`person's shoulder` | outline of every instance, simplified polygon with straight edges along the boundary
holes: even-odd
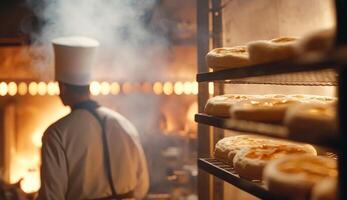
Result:
[[[134,125],[125,117],[119,113],[113,110],[106,107],[100,107],[99,109],[101,113],[107,117],[107,119],[112,121],[114,125],[118,126],[116,127],[122,129],[127,133],[133,136],[138,137],[138,133]]]
[[[62,131],[63,131],[63,127],[70,123],[71,119],[75,113],[76,112],[70,112],[70,113],[63,117],[59,119],[50,125],[46,130],[44,134],[44,136],[55,134],[57,134]]]

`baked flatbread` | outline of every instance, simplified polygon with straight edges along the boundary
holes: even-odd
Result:
[[[261,180],[263,172],[264,167],[271,161],[282,157],[287,155],[296,154],[307,154],[316,155],[317,153],[313,146],[309,145],[302,145],[286,142],[279,142],[276,144],[267,144],[259,146],[256,146],[244,149],[238,152],[235,156],[233,161],[233,165],[235,169],[239,176],[248,180]]]
[[[233,160],[236,153],[242,149],[269,143],[273,142],[272,141],[272,140],[262,137],[254,135],[238,135],[236,136],[226,137],[220,140],[216,143],[214,154],[214,157],[219,160],[229,164],[233,166]]]
[[[210,51],[206,56],[206,62],[208,66],[209,67],[216,71],[231,68],[243,67],[244,66],[250,65],[249,55],[248,54],[246,46],[238,46],[234,47],[229,47],[217,48]]]
[[[297,45],[297,40],[299,39],[292,37],[282,37],[267,41],[269,40],[264,40],[254,41],[247,44],[247,46],[249,54],[250,61],[255,64],[264,63],[282,60],[288,59],[297,56],[299,53]]]
[[[328,177],[337,177],[337,165],[336,160],[330,158],[319,156],[305,155],[298,155],[286,156],[274,161],[270,162],[266,167],[264,171],[264,180],[266,185],[270,191],[279,194],[285,194],[291,199],[298,199],[300,200],[309,199],[310,194],[313,186],[317,183]]]
[[[336,103],[301,103],[303,104],[298,104],[291,107],[287,111],[284,123],[288,128],[290,136],[294,137],[309,138],[328,138],[332,136],[336,136],[338,133],[338,128],[336,108]]]
[[[216,96],[209,99],[206,104],[205,107],[204,112],[207,114],[220,117],[228,117],[230,116],[230,112],[229,111],[233,105],[234,104],[239,101],[248,99],[255,96],[248,95],[230,94],[226,94],[224,95]]]

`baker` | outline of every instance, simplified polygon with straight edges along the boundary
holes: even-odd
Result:
[[[38,196],[38,200],[60,200],[101,199],[105,200],[112,199],[142,199],[146,195],[149,185],[149,180],[146,159],[135,128],[128,120],[118,113],[101,106],[90,98],[89,87],[91,79],[91,69],[99,42],[93,39],[84,37],[63,37],[52,40],[55,56],[55,78],[59,82],[60,98],[63,104],[71,108],[71,113],[55,122],[45,131],[42,141],[41,187]]]

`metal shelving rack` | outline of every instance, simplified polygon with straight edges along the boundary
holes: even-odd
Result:
[[[204,58],[209,49],[209,41],[212,39],[213,48],[220,46],[221,42],[222,29],[221,23],[222,9],[221,0],[197,0],[198,10],[198,69],[197,80],[199,83],[199,93],[198,97],[199,107],[199,114],[196,114],[195,121],[198,122],[198,141],[199,145],[198,154],[199,177],[198,178],[199,199],[220,199],[222,191],[221,187],[215,187],[219,179],[229,183],[238,188],[252,195],[262,199],[286,199],[282,197],[275,196],[268,191],[259,183],[249,181],[239,178],[229,166],[217,161],[211,157],[212,153],[211,149],[220,137],[218,130],[232,130],[244,132],[252,132],[261,135],[290,140],[309,143],[318,145],[332,149],[338,153],[339,185],[339,199],[347,199],[347,161],[347,147],[340,144],[347,144],[347,124],[343,122],[347,119],[347,55],[345,45],[347,42],[347,26],[345,26],[347,17],[347,2],[340,0],[335,0],[337,25],[336,49],[328,53],[307,55],[295,59],[265,64],[251,66],[214,72],[209,72],[204,60]],[[218,86],[220,91],[224,84],[234,83],[251,84],[299,85],[306,86],[337,86],[338,92],[338,115],[340,130],[339,138],[295,138],[289,137],[286,128],[280,125],[274,125],[252,122],[233,120],[210,116],[202,113],[205,103],[209,96],[208,89],[208,82],[214,82]],[[212,14],[212,33],[210,36],[209,17]],[[211,127],[215,127],[214,130],[211,135]],[[210,147],[208,150],[204,147]]]

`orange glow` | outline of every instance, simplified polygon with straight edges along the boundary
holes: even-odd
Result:
[[[115,83],[112,83],[110,87],[111,87],[110,90],[111,94],[113,95],[117,95],[120,91],[120,86],[117,82],[113,82]]]
[[[214,94],[214,83],[213,82],[209,82],[208,86],[209,94],[212,95]]]
[[[21,95],[26,95],[28,91],[28,88],[26,83],[25,82],[21,82],[20,84],[19,82],[18,89],[18,94]]]
[[[159,82],[155,82],[153,85],[153,92],[157,95],[161,95],[163,92],[163,87],[161,83]]]
[[[43,134],[46,128],[52,123],[58,119],[68,114],[70,109],[66,107],[62,107],[59,100],[57,103],[51,104],[49,106],[50,111],[40,117],[42,117],[37,124],[33,124],[35,127],[34,131],[31,131],[29,137],[32,140],[17,140],[23,142],[29,142],[27,143],[19,143],[20,148],[16,148],[12,151],[10,161],[10,183],[15,183],[22,179],[20,186],[24,192],[29,193],[37,192],[40,187],[40,166],[41,162],[40,153],[40,149],[42,145],[41,140]],[[23,146],[27,146],[24,149]]]
[[[195,117],[195,115],[198,111],[198,104],[196,101],[189,106],[187,113],[187,118],[186,131],[189,133],[193,133],[192,137],[196,137],[197,129],[197,124],[196,124],[194,119]]]
[[[46,94],[47,90],[47,86],[45,82],[39,82],[38,85],[38,94],[42,96]]]
[[[42,146],[42,137],[44,132],[42,131],[44,130],[39,130],[41,131],[36,131],[32,136],[32,142],[37,148],[41,148]]]
[[[124,93],[130,93],[133,89],[132,85],[130,84],[132,83],[125,82],[122,87],[123,94]]]
[[[52,96],[55,95],[59,95],[59,86],[57,82],[49,82],[47,85],[47,93]]]
[[[38,191],[40,187],[40,175],[39,171],[40,161],[39,154],[35,155],[17,155],[13,158],[13,162],[11,164],[11,170],[15,173],[11,173],[10,182],[14,183],[22,179],[21,183],[21,187],[24,192],[28,193],[32,193]]]
[[[193,82],[192,85],[192,94],[197,95],[198,93],[198,83],[197,82]]]
[[[151,92],[152,87],[151,83],[147,82],[144,82],[142,85],[142,91],[147,93],[150,92]]]
[[[174,85],[174,91],[176,95],[181,95],[183,93],[184,89],[183,83],[181,82],[176,82]]]
[[[173,92],[173,84],[170,82],[165,82],[163,86],[163,91],[165,95],[171,95]]]
[[[38,93],[38,86],[36,82],[31,82],[29,85],[29,94],[34,96],[35,95]]]
[[[7,85],[5,82],[1,82],[0,85],[0,96],[5,96],[6,95],[8,90]]]
[[[110,84],[107,82],[102,82],[101,85],[101,94],[104,95],[108,95],[110,92]]]
[[[184,85],[184,94],[189,95],[192,93],[193,88],[193,84],[190,82],[185,82]]]
[[[100,93],[101,87],[99,82],[95,81],[93,81],[92,83],[91,81],[90,88],[90,93],[95,96],[99,95]]]
[[[8,94],[11,96],[13,96],[17,94],[17,84],[14,82],[10,82],[8,85]]]

